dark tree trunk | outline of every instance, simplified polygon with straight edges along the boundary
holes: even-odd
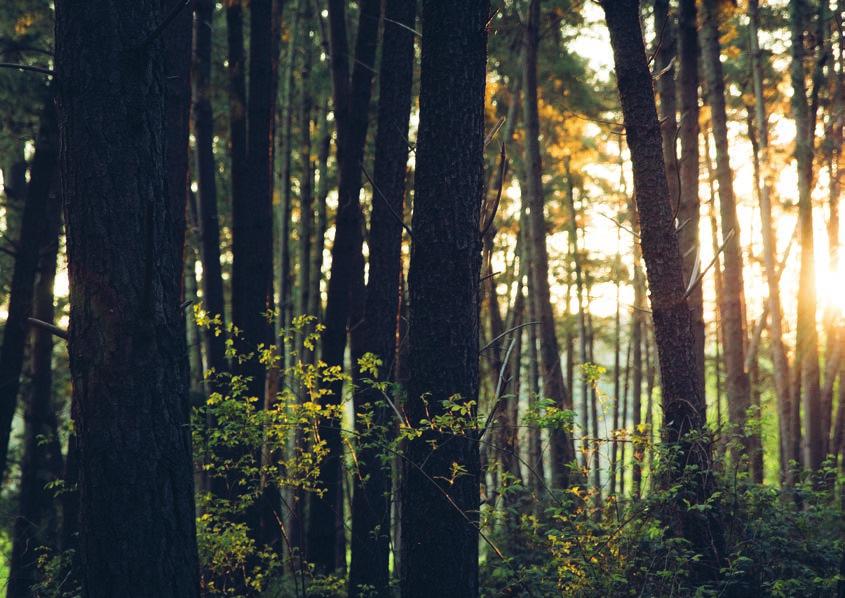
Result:
[[[363,320],[352,334],[353,366],[364,353],[372,353],[382,361],[378,380],[393,380],[392,369],[395,354],[401,266],[402,222],[408,149],[407,140],[412,97],[416,0],[388,0],[386,4],[379,81],[378,124],[375,141],[374,186],[369,241],[369,271]],[[354,476],[349,596],[366,595],[365,586],[373,588],[378,596],[389,596],[389,562],[391,470],[382,443],[390,440],[386,431],[392,429],[394,414],[377,389],[364,384],[355,392],[355,413],[373,412],[373,428],[359,427],[357,460],[360,474]]]
[[[428,0],[423,3],[423,23],[419,134],[416,155],[416,188],[413,221],[414,236],[409,276],[410,296],[410,371],[407,412],[411,425],[418,426],[421,419],[444,412],[441,402],[458,394],[460,403],[478,400],[479,360],[478,352],[481,248],[479,213],[483,190],[484,164],[483,149],[487,22],[490,4],[485,0],[475,0],[454,4]],[[479,455],[477,439],[470,437],[449,436],[428,432],[407,443],[408,464],[402,496],[402,595],[406,598],[437,596],[478,596],[478,553]],[[455,462],[463,471],[450,484],[442,481],[451,478]]]
[[[730,165],[728,144],[724,78],[720,55],[718,4],[717,0],[707,0],[702,3],[703,25],[702,31],[703,47],[703,61],[706,67],[708,103],[711,109],[712,129],[716,153],[716,166],[723,250],[722,294],[720,304],[726,377],[726,390],[731,431],[740,441],[744,450],[732,452],[735,460],[740,461],[753,450],[753,440],[746,434],[745,425],[748,410],[751,405],[749,377],[745,369],[745,356],[746,334],[743,322],[743,268],[740,244],[740,233],[733,187],[733,173]]]
[[[804,50],[805,16],[808,8],[804,0],[790,0],[790,17],[792,50],[791,77],[793,90],[791,103],[796,126],[795,158],[797,163],[799,200],[798,204],[801,246],[801,265],[798,284],[798,315],[796,349],[796,369],[800,371],[797,393],[800,397],[804,418],[803,465],[814,471],[818,470],[824,457],[821,423],[822,419],[819,374],[818,335],[816,325],[816,297],[813,221],[811,192],[812,188],[813,146],[814,133],[810,124],[810,117],[805,85]]]
[[[310,284],[309,306],[308,313],[321,319],[322,315],[321,283],[322,279],[323,257],[327,224],[327,208],[326,204],[329,190],[329,171],[328,160],[331,143],[331,135],[327,118],[328,108],[328,102],[324,101],[321,109],[318,133],[318,165],[319,179],[317,187],[315,227],[311,251]]]
[[[11,282],[8,310],[0,352],[0,482],[5,478],[12,421],[15,415],[28,328],[26,320],[31,314],[33,303],[35,279],[39,260],[39,250],[44,244],[47,232],[49,198],[56,177],[58,153],[58,144],[53,101],[52,96],[47,98],[36,143],[36,151],[31,165],[20,229],[20,234]]]
[[[58,504],[53,491],[47,485],[63,477],[62,458],[52,386],[52,368],[53,334],[45,329],[35,327],[32,331],[31,366],[31,385],[24,415],[23,453],[21,467],[19,510],[13,526],[13,542],[6,598],[24,598],[31,595],[29,589],[38,579],[38,560],[41,548],[58,549]],[[60,206],[55,194],[51,194],[46,213],[46,228],[43,240],[40,273],[35,289],[34,317],[50,324],[54,322],[53,286],[55,278],[60,224]],[[54,116],[49,124],[53,150],[57,150],[57,133]]]
[[[758,190],[762,231],[764,265],[768,287],[769,335],[772,353],[773,373],[779,416],[781,470],[784,481],[791,483],[791,469],[787,466],[790,458],[798,459],[798,455],[790,456],[790,448],[794,443],[791,439],[791,398],[789,390],[790,366],[783,343],[782,313],[778,280],[776,239],[772,219],[771,192],[774,183],[769,165],[768,126],[763,86],[763,60],[758,38],[759,20],[759,9],[757,0],[749,0],[749,35],[755,103],[755,120],[759,136],[758,169],[762,174]]]
[[[364,289],[363,220],[360,203],[361,171],[364,153],[381,8],[381,0],[365,0],[361,3],[352,74],[349,78],[349,46],[347,38],[345,1],[331,0],[328,4],[334,111],[337,128],[337,151],[339,167],[338,203],[325,317],[325,330],[322,337],[321,358],[330,366],[343,366],[347,341],[347,326],[361,319]],[[337,532],[336,519],[342,520],[343,506],[340,490],[340,481],[343,450],[338,421],[330,420],[320,427],[320,436],[326,442],[328,453],[320,467],[319,480],[325,491],[322,497],[311,493],[307,543],[309,560],[321,571],[329,572],[346,567],[344,562],[337,562],[338,545],[344,541]],[[328,404],[340,404],[343,382],[332,384],[332,394],[325,398]]]
[[[708,440],[697,436],[705,433],[706,417],[704,400],[699,391],[690,314],[684,295],[683,267],[667,184],[661,146],[660,130],[639,18],[639,3],[635,0],[603,0],[614,56],[620,98],[633,165],[635,193],[641,228],[641,241],[651,294],[650,298],[661,373],[664,420],[663,441],[671,448],[677,448],[677,456],[667,463],[669,482],[680,480],[688,466],[692,469],[674,499],[674,507],[665,515],[675,532],[686,539],[703,558],[693,569],[693,579],[708,579],[718,574],[722,543],[719,523],[710,515],[689,508],[689,504],[700,505],[709,498],[713,488]]]
[[[162,17],[159,0],[142,0],[107,11],[87,2],[60,2],[56,8],[56,66],[58,71],[61,183],[66,212],[71,311],[68,343],[80,461],[80,550],[84,596],[122,595],[197,596],[199,590],[188,402],[188,364],[180,302],[181,249],[177,244],[184,215],[175,213],[167,187],[165,55],[162,42],[150,36]]]
[[[311,239],[314,220],[313,200],[314,170],[312,159],[312,146],[311,123],[313,100],[311,87],[312,51],[310,36],[312,19],[311,14],[311,2],[306,0],[301,2],[298,28],[302,30],[305,38],[301,53],[302,63],[299,70],[300,88],[299,116],[300,128],[300,142],[299,149],[301,160],[300,195],[300,206],[298,228],[298,255],[299,259],[297,277],[296,315],[308,315],[311,286],[310,268],[311,264]],[[298,359],[306,363],[307,350],[304,346],[305,329],[297,334],[296,347]]]
[[[554,401],[559,410],[571,408],[569,392],[564,382],[550,296],[548,256],[546,244],[546,230],[544,211],[545,200],[542,182],[542,168],[539,141],[539,122],[537,88],[537,59],[539,42],[540,16],[539,0],[532,0],[529,7],[528,21],[525,26],[524,41],[525,61],[523,73],[524,79],[524,98],[523,105],[526,134],[525,152],[527,199],[530,207],[529,220],[530,242],[532,246],[531,290],[529,294],[535,302],[535,312],[540,322],[540,353],[544,396]],[[569,485],[571,464],[575,458],[573,447],[568,434],[564,429],[557,428],[551,431],[550,447],[552,486],[556,488],[564,488]]]
[[[216,186],[216,167],[213,148],[214,126],[211,98],[211,71],[214,0],[197,0],[195,7],[194,52],[193,73],[194,94],[193,123],[196,142],[196,162],[198,221],[202,267],[202,287],[204,308],[212,315],[220,315],[221,326],[225,331],[225,314],[224,291],[220,258],[220,232]],[[225,353],[225,336],[210,328],[205,328],[202,333],[205,350],[207,369],[219,375],[227,369]]]
[[[696,260],[700,258],[699,224],[700,216],[699,185],[699,158],[698,57],[699,51],[696,20],[696,0],[680,0],[678,21],[679,59],[679,82],[680,118],[678,134],[681,145],[681,156],[679,166],[680,184],[678,218],[680,223],[679,240],[684,262],[685,281],[691,279]],[[700,394],[705,397],[705,330],[702,285],[698,284],[691,292],[688,301],[690,307],[695,344],[696,363],[698,368]]]

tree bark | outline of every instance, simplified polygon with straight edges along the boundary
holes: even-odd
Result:
[[[804,45],[806,3],[802,0],[790,0],[790,22],[792,49],[792,60],[790,72],[792,83],[792,108],[796,126],[795,158],[797,163],[799,199],[798,203],[801,247],[801,263],[798,285],[798,316],[796,350],[796,367],[800,368],[800,395],[804,414],[803,455],[803,465],[814,471],[818,470],[824,457],[821,423],[818,341],[816,322],[816,292],[814,258],[813,217],[811,194],[812,180],[813,140],[814,134],[810,126],[810,117],[805,88]]]
[[[36,142],[36,151],[31,164],[29,182],[26,188],[26,198],[21,219],[20,232],[10,289],[7,318],[0,347],[0,481],[5,479],[12,422],[16,411],[28,328],[26,321],[32,311],[35,281],[39,258],[39,250],[44,244],[47,232],[49,196],[56,176],[58,153],[55,117],[52,95],[45,99],[40,128]]]
[[[379,97],[373,180],[373,198],[369,239],[369,269],[363,321],[352,331],[353,367],[365,353],[372,353],[382,360],[378,380],[396,380],[392,368],[396,347],[401,267],[402,219],[404,208],[405,180],[409,148],[407,142],[412,96],[416,5],[414,0],[388,0],[385,5],[383,43],[379,73]],[[364,596],[371,587],[377,595],[389,596],[390,513],[391,465],[381,444],[390,440],[395,417],[379,391],[365,383],[355,391],[355,413],[373,412],[373,428],[356,423],[358,438],[357,460],[359,471],[355,478],[352,500],[352,527],[349,596]]]
[[[198,221],[201,241],[200,248],[202,263],[202,287],[204,308],[212,315],[220,315],[221,327],[225,330],[225,312],[224,291],[220,258],[220,231],[217,201],[216,174],[217,170],[214,155],[214,125],[211,101],[211,71],[214,0],[198,0],[195,6],[194,51],[193,75],[194,95],[193,123],[196,142],[196,162]],[[225,353],[225,335],[218,333],[208,326],[202,332],[207,369],[217,374],[225,372],[227,368]]]
[[[347,326],[361,319],[364,289],[363,220],[360,203],[361,173],[367,131],[371,88],[381,9],[381,0],[364,0],[361,4],[351,80],[349,76],[349,45],[347,40],[345,2],[341,0],[330,0],[328,6],[334,114],[337,125],[337,153],[339,168],[338,203],[325,317],[325,329],[321,341],[322,359],[330,366],[343,366],[347,342]],[[309,561],[322,571],[329,572],[346,567],[344,562],[337,562],[338,545],[346,540],[337,535],[336,518],[342,520],[343,508],[340,486],[343,447],[337,420],[329,420],[320,427],[320,437],[325,440],[328,454],[320,466],[319,481],[325,492],[322,497],[311,493],[307,544]],[[339,404],[342,398],[342,382],[332,383],[331,394],[326,397],[327,404]]]
[[[703,504],[712,494],[712,481],[704,399],[699,392],[691,318],[685,295],[682,260],[669,197],[661,145],[660,129],[639,19],[639,3],[635,0],[603,0],[616,68],[618,86],[627,137],[632,157],[636,201],[640,219],[642,249],[647,270],[653,319],[661,373],[664,420],[663,439],[668,447],[676,451],[676,457],[667,461],[667,482],[674,482],[686,478],[674,498],[674,505],[664,516],[675,532],[687,540],[702,559],[692,567],[692,581],[712,578],[718,574],[722,544],[720,523],[711,515],[688,507]],[[685,477],[688,466],[692,468]]]
[[[6,596],[10,598],[31,596],[30,588],[38,579],[38,560],[41,548],[58,549],[59,532],[58,503],[53,492],[47,485],[63,478],[63,463],[52,386],[53,382],[52,369],[53,334],[42,328],[34,328],[31,333],[31,384],[24,414],[23,454],[21,464],[19,509],[13,525],[13,541]],[[60,205],[55,193],[51,191],[46,212],[46,223],[39,277],[35,287],[34,317],[48,323],[54,323],[53,286],[55,278],[60,224]],[[55,116],[51,108],[48,122],[44,122],[54,153],[58,148],[58,143]]]
[[[523,70],[524,82],[523,86],[524,98],[523,104],[525,132],[526,193],[530,208],[529,215],[529,225],[532,260],[531,296],[535,302],[535,313],[540,322],[539,349],[542,369],[543,395],[554,402],[558,409],[568,409],[570,402],[569,392],[564,382],[553,311],[550,296],[548,255],[545,238],[546,230],[544,211],[545,200],[542,182],[542,169],[539,140],[537,61],[539,41],[540,0],[531,0],[528,17],[524,32],[525,65]],[[569,431],[558,428],[550,431],[550,447],[552,486],[556,488],[567,488],[570,480],[570,467],[575,458]]]
[[[476,0],[455,4],[424,0],[419,133],[416,155],[416,188],[412,229],[414,233],[409,277],[410,299],[410,371],[407,412],[411,425],[417,426],[420,420],[443,412],[442,401],[457,395],[461,404],[478,401],[479,358],[478,353],[481,248],[479,213],[483,190],[484,168],[483,146],[487,24],[490,6],[487,0]],[[407,598],[447,595],[472,598],[478,595],[479,451],[473,430],[466,436],[447,436],[429,431],[407,443],[408,464],[402,496],[402,595]],[[454,478],[453,463],[462,469]]]
[[[678,217],[680,225],[679,240],[684,263],[685,280],[690,281],[696,261],[700,259],[699,223],[700,219],[699,176],[699,123],[698,90],[699,83],[698,62],[699,49],[697,30],[697,12],[695,0],[680,0],[678,21],[679,57],[679,77],[678,86],[680,105],[680,121],[677,129],[681,144],[680,175],[680,187]],[[702,285],[698,284],[692,291],[688,299],[691,313],[700,390],[705,397],[705,329]],[[673,139],[671,147],[675,149]],[[671,171],[668,178],[671,182]]]
[[[752,74],[755,102],[755,118],[759,139],[759,150],[757,158],[761,175],[758,192],[762,230],[764,266],[768,287],[769,335],[772,354],[773,374],[779,414],[780,449],[780,467],[783,480],[791,484],[791,468],[787,467],[790,459],[799,460],[799,455],[793,455],[790,449],[795,444],[791,437],[791,398],[789,386],[790,367],[783,341],[782,314],[776,254],[777,246],[772,217],[771,195],[773,186],[773,173],[770,165],[768,135],[768,125],[763,88],[763,58],[758,38],[759,22],[759,8],[757,0],[749,0],[749,41],[752,63]]]
[[[708,103],[711,109],[712,129],[716,153],[716,174],[718,185],[723,252],[722,295],[720,305],[729,418],[732,429],[731,436],[736,435],[742,446],[731,453],[737,462],[751,453],[753,442],[746,433],[745,427],[747,412],[751,404],[749,378],[744,366],[745,357],[746,333],[743,324],[743,279],[739,224],[733,190],[733,175],[730,164],[728,145],[724,81],[720,59],[718,4],[716,0],[707,0],[702,4],[703,26],[702,30],[703,48],[703,61],[706,67]]]
[[[56,68],[62,75],[58,80],[61,188],[66,212],[71,311],[68,344],[80,459],[80,550],[84,596],[148,595],[185,597],[198,595],[198,572],[189,420],[187,355],[180,301],[181,256],[179,224],[185,222],[169,200],[166,171],[166,72],[162,42],[151,35],[162,18],[159,0],[141,0],[105,11],[87,2],[60,2],[56,8]]]

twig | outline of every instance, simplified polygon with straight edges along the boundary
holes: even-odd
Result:
[[[633,230],[626,227],[618,221],[607,215],[600,212],[596,212],[601,216],[609,220],[615,224],[619,228],[629,233],[638,239],[641,239],[640,235]]]
[[[386,17],[382,17],[383,22],[388,22],[396,25],[411,32],[418,37],[422,38],[422,34],[416,30],[402,23],[392,19]]]
[[[691,280],[682,298],[686,300],[695,288],[701,281],[706,274],[714,265],[718,259],[719,255],[723,252],[726,246],[733,238],[735,234],[735,229],[731,229],[726,236],[724,241],[708,265],[695,279]]]
[[[2,62],[0,64],[0,68],[5,68],[17,70],[35,72],[45,74],[49,76],[56,76],[56,71],[43,67],[22,64],[16,63],[10,63]]]
[[[501,128],[505,121],[505,117],[501,117],[494,126],[492,130],[488,133],[484,140],[483,146],[486,147],[490,143],[497,133]]]
[[[65,340],[68,340],[68,332],[65,330],[59,327],[49,323],[35,318],[29,317],[26,321],[31,325],[49,332],[56,336]]]
[[[483,437],[493,420],[498,411],[502,401],[501,392],[504,379],[504,375],[508,366],[511,353],[516,343],[516,336],[511,341],[505,355],[500,370],[495,395],[496,402],[488,415],[484,425],[478,437],[479,442]]]
[[[531,325],[534,325],[540,323],[537,321],[531,321],[529,322],[523,323],[513,327],[498,335],[493,339],[489,343],[479,350],[479,353],[481,353],[493,346],[496,342],[510,333],[521,328]]]
[[[504,181],[508,166],[508,162],[504,142],[501,147],[500,158],[499,177],[499,183],[496,195],[490,215],[485,225],[482,227],[480,237],[484,238],[492,225],[499,207],[501,197],[504,185]]]
[[[377,186],[362,164],[361,170],[376,193],[384,202],[389,211],[401,226],[405,229],[413,241],[413,232],[412,230],[395,211],[388,200]]]
[[[159,25],[151,32],[140,46],[141,49],[145,48],[153,41],[171,24],[184,8],[190,4],[192,0],[178,0],[177,4],[171,9]]]

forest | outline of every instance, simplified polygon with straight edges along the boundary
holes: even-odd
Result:
[[[229,596],[313,598],[674,597],[845,597],[845,260],[841,248],[845,110],[845,0],[1,0],[0,5],[0,582],[7,598],[179,598]]]

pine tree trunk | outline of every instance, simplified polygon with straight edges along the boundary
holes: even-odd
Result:
[[[396,381],[392,369],[396,347],[401,269],[402,221],[404,210],[406,169],[409,149],[407,141],[412,97],[414,57],[414,39],[412,30],[415,24],[416,6],[414,0],[388,0],[385,5],[383,44],[379,73],[379,98],[373,178],[373,199],[369,239],[369,269],[363,321],[352,333],[353,364],[367,352],[382,360],[378,381]],[[356,390],[354,397],[356,413],[373,412],[373,428],[358,427],[358,475],[354,476],[349,596],[364,596],[370,587],[379,595],[389,595],[390,510],[391,472],[382,444],[391,440],[395,416],[379,391],[365,383]]]
[[[796,127],[795,159],[797,163],[799,200],[798,204],[801,247],[801,263],[798,285],[798,316],[796,350],[796,367],[800,368],[800,394],[804,417],[804,424],[802,460],[804,466],[814,471],[818,470],[824,457],[823,453],[824,443],[822,438],[819,372],[818,337],[816,325],[816,292],[814,258],[813,218],[811,194],[812,181],[813,139],[805,87],[804,46],[806,3],[802,0],[790,0],[790,20],[792,51],[792,61],[790,73],[792,81],[792,106]]]
[[[45,329],[36,328],[31,331],[31,383],[24,413],[23,455],[21,460],[19,509],[13,525],[13,541],[6,594],[8,598],[27,597],[31,595],[29,588],[39,579],[38,562],[42,547],[49,549],[58,549],[59,531],[58,502],[49,484],[63,478],[63,463],[52,387],[53,383],[52,368],[53,334]],[[47,221],[41,247],[40,274],[35,286],[34,317],[50,324],[54,323],[53,287],[55,278],[60,224],[60,205],[55,193],[51,193],[45,215]],[[56,125],[52,109],[48,134],[52,135],[52,147],[57,150]]]
[[[774,382],[779,414],[780,450],[780,465],[782,478],[788,483],[792,483],[788,459],[798,459],[798,455],[792,455],[790,449],[795,444],[791,437],[791,399],[789,386],[790,368],[783,341],[782,315],[776,258],[777,244],[773,225],[771,199],[773,184],[769,155],[768,126],[763,87],[763,71],[762,54],[758,40],[759,16],[757,0],[749,0],[749,35],[755,103],[755,120],[759,136],[758,169],[762,174],[758,187],[763,245],[764,268],[768,286],[769,333],[772,356]]]
[[[365,0],[361,3],[352,74],[349,78],[349,48],[347,39],[345,1],[329,0],[328,13],[335,121],[337,125],[337,153],[339,168],[338,203],[325,317],[325,331],[322,337],[321,358],[330,366],[343,366],[347,342],[347,326],[356,326],[363,315],[361,309],[364,297],[363,220],[359,197],[362,178],[361,170],[367,133],[372,80],[380,17],[381,0]],[[309,495],[308,560],[316,566],[318,571],[329,572],[345,568],[345,562],[337,562],[338,546],[345,541],[337,532],[336,519],[343,520],[343,504],[340,487],[343,446],[337,421],[331,420],[321,425],[319,432],[329,453],[320,466],[319,482],[326,489],[322,498],[314,494]],[[343,382],[332,383],[332,394],[326,397],[326,404],[340,404]]]
[[[422,18],[423,23],[419,134],[416,155],[416,187],[412,227],[414,234],[409,277],[410,301],[410,373],[407,414],[414,427],[427,415],[424,397],[431,417],[444,411],[441,402],[457,394],[462,404],[478,400],[479,360],[478,356],[481,248],[479,215],[484,179],[483,145],[487,23],[490,8],[487,0],[475,0],[454,4],[424,0]],[[408,442],[406,453],[410,463],[402,492],[402,597],[448,596],[475,597],[479,591],[478,568],[479,458],[477,439],[426,432],[420,438]],[[451,483],[443,483],[453,475],[453,463],[463,470]],[[438,446],[434,451],[427,441],[434,441]]]
[[[198,224],[201,241],[203,308],[213,316],[220,315],[221,327],[225,330],[225,305],[220,252],[220,230],[217,201],[216,174],[217,170],[214,155],[214,125],[211,101],[211,71],[214,0],[198,0],[195,7],[196,15],[194,34],[194,54],[193,75],[194,93],[193,122],[196,141],[196,161]],[[207,368],[220,375],[228,369],[225,354],[225,335],[216,333],[212,328],[205,328],[202,332]]]
[[[640,219],[642,248],[649,282],[651,308],[661,373],[664,421],[663,440],[677,457],[666,460],[667,482],[672,483],[684,478],[683,489],[676,495],[674,508],[668,508],[663,517],[676,534],[686,539],[694,550],[703,556],[692,568],[692,583],[713,577],[721,560],[721,526],[710,512],[688,508],[690,504],[701,505],[710,498],[712,487],[711,464],[707,439],[704,397],[700,395],[690,314],[685,295],[685,284],[677,233],[675,229],[662,154],[660,130],[639,18],[639,3],[635,0],[603,0],[613,52],[627,141],[631,151],[637,207]]]
[[[35,152],[30,169],[30,174],[20,227],[20,231],[9,294],[8,311],[0,347],[0,480],[5,480],[12,422],[16,410],[28,328],[27,319],[32,313],[35,281],[39,258],[39,250],[43,246],[47,230],[49,197],[54,185],[57,170],[58,144],[52,95],[45,100]]]
[[[548,254],[546,244],[546,226],[544,212],[545,198],[542,183],[542,168],[539,141],[539,133],[537,62],[540,22],[540,0],[531,0],[524,36],[525,60],[524,70],[523,101],[525,132],[526,193],[530,208],[529,219],[530,242],[532,246],[532,274],[530,295],[535,303],[535,312],[540,322],[540,351],[543,386],[543,396],[553,401],[558,409],[566,409],[569,402],[569,392],[564,383],[554,317],[550,296]],[[550,432],[550,447],[552,488],[564,488],[569,485],[571,464],[575,458],[568,432],[562,429],[555,429]]]
[[[80,549],[84,596],[146,595],[196,597],[199,589],[188,402],[188,363],[180,301],[181,255],[179,223],[184,222],[168,198],[165,137],[166,75],[162,40],[149,37],[163,17],[158,0],[141,0],[105,11],[90,3],[59,3],[56,8],[56,69],[63,74],[58,80],[61,186],[66,212],[71,311],[68,344],[80,462]]]
[[[700,257],[699,223],[700,219],[699,180],[699,123],[698,90],[699,83],[698,60],[699,49],[697,31],[697,13],[695,0],[680,0],[678,22],[679,58],[679,75],[678,88],[680,104],[680,118],[678,134],[681,146],[680,173],[680,188],[678,218],[680,225],[679,238],[684,264],[685,281],[691,279],[696,262]],[[702,285],[698,284],[691,292],[688,301],[691,313],[701,394],[705,397],[705,329]],[[671,182],[671,171],[668,178]]]
[[[725,104],[725,89],[720,54],[718,15],[718,4],[716,0],[707,0],[702,4],[703,26],[702,30],[703,60],[706,68],[708,103],[711,109],[712,129],[716,153],[716,174],[718,185],[723,251],[723,291],[720,304],[726,377],[726,388],[731,434],[738,438],[743,448],[732,451],[733,458],[737,461],[750,454],[753,442],[745,432],[747,412],[750,406],[750,386],[745,364],[746,333],[743,324],[743,269],[740,242],[740,233],[733,187],[733,175],[730,164],[727,134],[727,120]]]

